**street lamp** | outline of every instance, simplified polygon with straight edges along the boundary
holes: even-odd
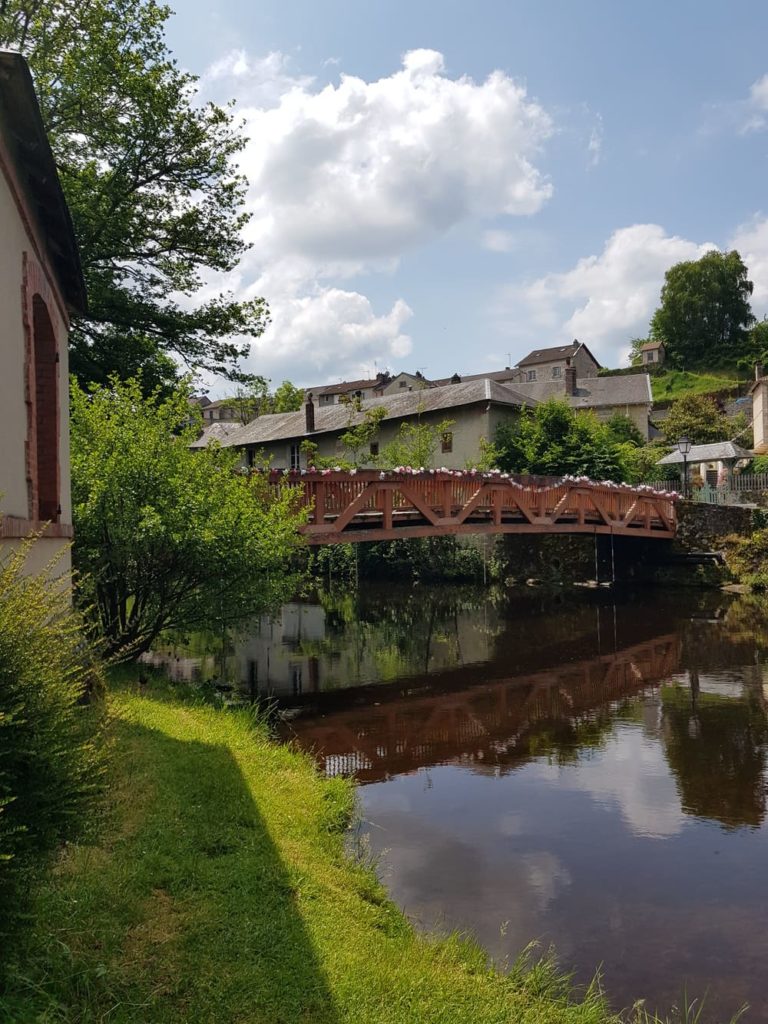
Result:
[[[684,435],[679,438],[677,445],[678,449],[682,455],[684,468],[683,473],[683,491],[684,497],[688,498],[688,465],[687,467],[688,458],[691,448],[691,440]]]

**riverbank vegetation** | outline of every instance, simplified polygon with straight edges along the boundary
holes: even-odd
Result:
[[[270,493],[263,475],[239,473],[239,453],[215,445],[191,451],[199,429],[184,388],[144,398],[138,383],[115,381],[88,392],[72,386],[72,490],[76,543],[73,556],[80,575],[79,599],[90,611],[110,657],[130,657],[145,652],[162,631],[222,627],[270,609],[288,599],[299,583],[292,558],[300,543],[298,527],[305,519],[292,488]]]
[[[164,684],[153,682],[146,692],[136,692],[127,675],[108,697],[113,745],[108,823],[98,843],[69,846],[38,900],[38,920],[28,953],[0,1002],[0,1016],[19,1024],[35,1021],[179,1024],[191,1021],[338,1024],[439,1022],[443,1024],[601,1024],[614,1020],[594,987],[573,1002],[566,983],[547,961],[502,975],[491,969],[478,946],[455,936],[442,940],[418,936],[391,902],[370,867],[345,856],[343,832],[353,810],[353,788],[343,780],[320,781],[307,757],[270,740],[264,727],[250,712],[222,710],[190,701]]]
[[[26,543],[0,565],[0,991],[10,955],[23,950],[33,911],[33,892],[64,844],[86,836],[102,789],[104,760],[101,706],[102,677],[78,618],[69,605],[66,577],[52,583],[47,576],[25,576],[22,569],[30,546]]]

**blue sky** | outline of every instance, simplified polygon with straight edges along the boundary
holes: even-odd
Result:
[[[200,75],[202,96],[236,99],[250,139],[241,166],[249,178],[252,251],[225,284],[241,295],[264,294],[272,307],[273,325],[254,347],[249,367],[274,379],[310,384],[365,375],[376,368],[422,369],[429,377],[498,368],[531,349],[579,338],[608,366],[624,363],[630,338],[645,334],[667,266],[697,256],[709,247],[740,248],[755,283],[754,307],[759,316],[768,311],[768,4],[684,0],[642,3],[552,0],[548,2],[352,0],[219,0],[214,10],[201,0],[178,0],[168,39],[181,64]]]

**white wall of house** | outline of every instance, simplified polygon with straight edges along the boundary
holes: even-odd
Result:
[[[61,570],[70,568],[69,543],[72,519],[71,514],[69,467],[67,310],[33,229],[22,219],[23,193],[0,146],[0,316],[0,400],[3,410],[3,439],[0,448],[0,546],[18,548],[19,539],[40,528],[50,509],[52,492],[47,481],[42,481],[42,490],[49,503],[42,508],[39,493],[47,451],[44,447],[40,466],[37,457],[36,432],[42,423],[41,436],[53,435],[58,467],[55,507],[61,507],[48,536],[40,540],[29,562],[30,569],[46,565],[62,549]],[[50,319],[46,328],[51,330],[59,362],[41,369],[35,358],[35,328],[41,333],[46,317]],[[58,410],[55,402],[39,403],[35,377],[36,366],[41,375],[50,371],[54,376]]]

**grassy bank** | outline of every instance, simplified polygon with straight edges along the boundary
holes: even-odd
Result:
[[[707,372],[698,373],[679,370],[668,370],[650,377],[654,402],[671,401],[690,394],[718,394],[724,392],[735,392],[739,387],[741,382],[734,376],[727,373]]]
[[[0,1018],[19,1024],[32,1021],[169,1023],[296,1022],[511,1024],[601,1022],[611,1019],[595,996],[573,1006],[547,969],[504,977],[488,969],[480,949],[459,940],[433,941],[415,934],[369,870],[344,856],[342,831],[352,809],[353,788],[343,781],[320,781],[307,758],[271,741],[246,712],[227,712],[187,702],[162,688],[140,695],[125,687],[110,696],[114,762],[108,821],[99,847],[70,847],[40,899],[40,919],[14,990],[0,1000]]]

